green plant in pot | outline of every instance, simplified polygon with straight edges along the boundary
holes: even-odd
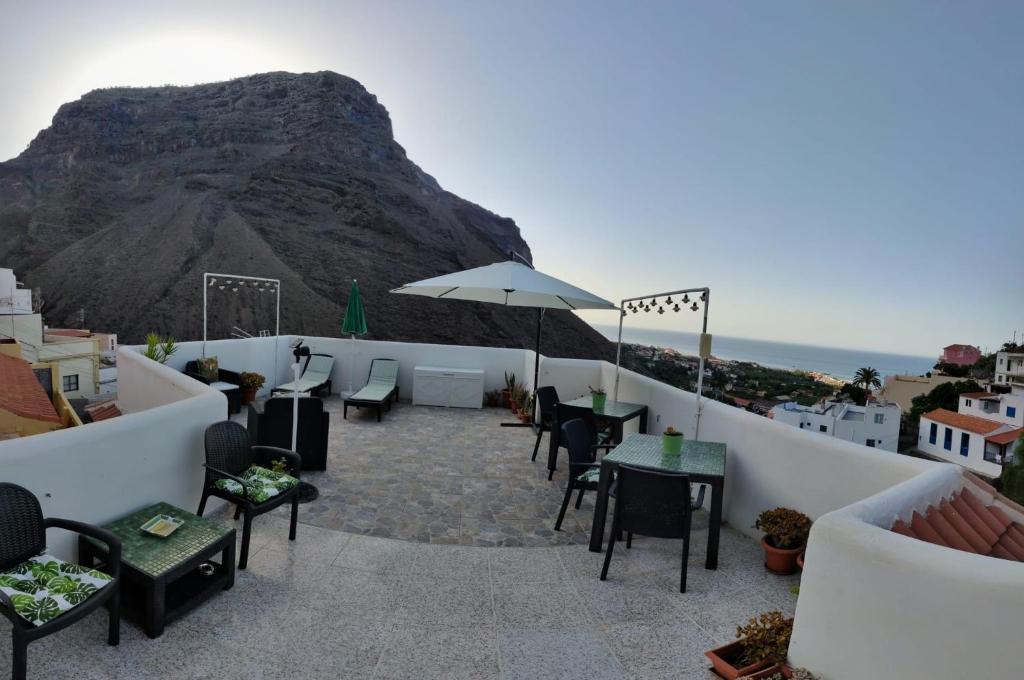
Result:
[[[178,348],[173,337],[163,338],[152,332],[146,335],[146,346],[142,354],[152,360],[165,364],[170,357],[178,350]]]
[[[794,620],[786,617],[781,611],[773,610],[752,618],[744,625],[737,627],[737,640],[728,644],[704,653],[711,660],[714,670],[722,677],[731,680],[756,674],[786,661]]]
[[[599,412],[604,410],[607,399],[607,393],[604,389],[600,387],[596,389],[588,386],[592,399],[592,406],[594,411]]]
[[[266,383],[266,378],[262,374],[255,372],[242,372],[239,376],[243,403],[248,403],[255,400],[257,391]]]
[[[761,542],[765,555],[765,566],[768,571],[782,575],[793,574],[796,570],[798,557],[805,548],[812,521],[805,515],[795,510],[781,507],[761,512],[753,526],[765,534]]]
[[[520,420],[525,423],[528,423],[532,421],[532,399],[529,391],[524,388],[521,392],[519,396],[518,412]]]
[[[514,373],[504,372],[505,384],[505,388],[501,390],[502,400],[501,406],[502,405],[514,410],[513,392],[516,387],[516,376]]]
[[[672,426],[668,426],[664,431],[662,435],[662,444],[663,452],[667,455],[679,455],[681,451],[684,439],[683,433],[677,430]]]

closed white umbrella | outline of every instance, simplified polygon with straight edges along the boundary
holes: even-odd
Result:
[[[619,310],[617,306],[606,300],[556,278],[535,270],[525,258],[513,252],[510,260],[411,283],[389,291],[400,294],[419,295],[432,298],[465,300],[539,309],[536,344],[534,386],[536,392],[539,370],[540,332],[544,309],[562,309],[566,310],[593,309]]]

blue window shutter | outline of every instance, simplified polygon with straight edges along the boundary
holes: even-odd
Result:
[[[936,445],[937,431],[937,423],[930,423],[929,440],[929,444]]]
[[[952,444],[952,438],[953,432],[951,428],[947,427],[946,426],[944,434],[944,443],[943,445],[945,450],[951,450]]]
[[[969,448],[970,435],[967,433],[961,433],[960,454],[963,456],[968,456]]]
[[[1016,416],[1016,407],[1007,406],[1006,411],[1006,413],[1007,417],[1011,417],[1012,418]]]

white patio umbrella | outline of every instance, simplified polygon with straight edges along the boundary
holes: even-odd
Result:
[[[540,334],[544,309],[562,309],[566,310],[593,309],[619,310],[616,305],[584,290],[534,269],[530,263],[517,253],[512,251],[510,260],[410,283],[390,291],[399,294],[418,295],[435,298],[465,300],[539,309],[535,353],[534,392],[536,392],[539,373]]]

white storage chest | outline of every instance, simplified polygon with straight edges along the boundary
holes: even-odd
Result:
[[[450,368],[422,366],[416,366],[414,370],[413,405],[424,405],[471,408],[482,408],[484,387],[484,371],[480,369]]]

